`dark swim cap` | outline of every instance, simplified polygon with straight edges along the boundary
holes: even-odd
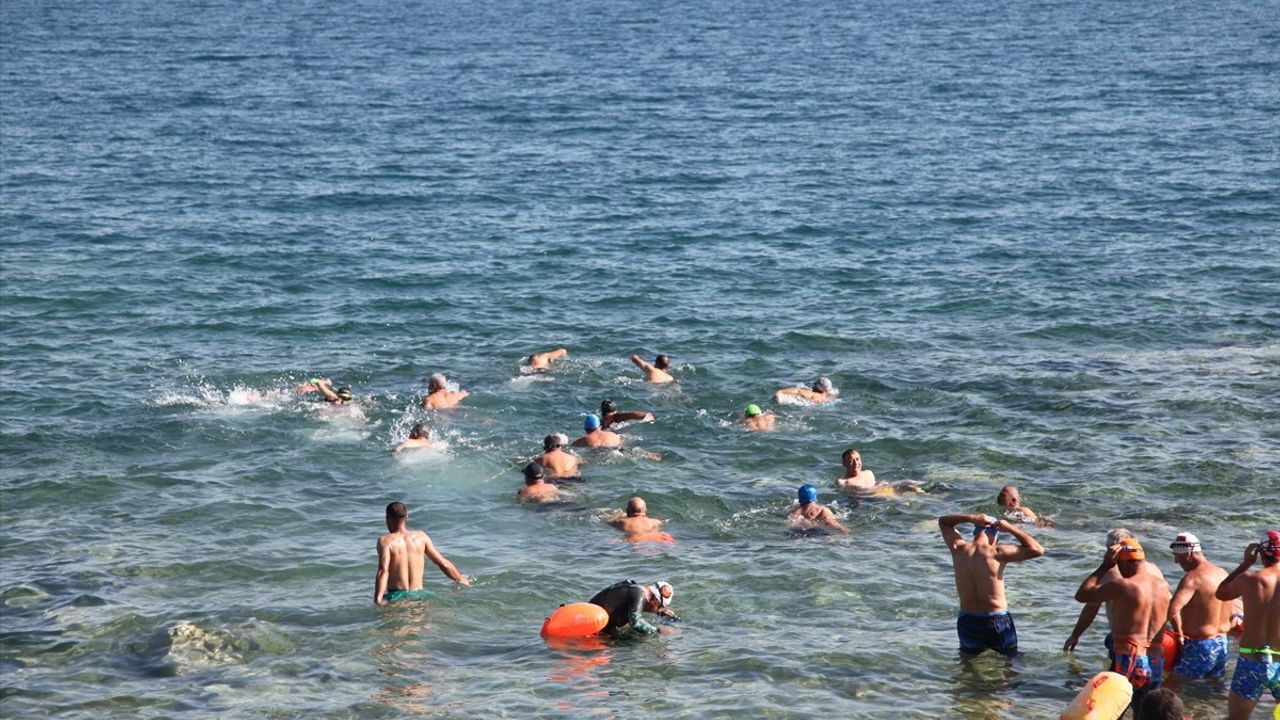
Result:
[[[808,504],[816,502],[818,497],[818,493],[815,487],[810,484],[804,484],[798,489],[797,493],[798,499],[801,504]]]
[[[532,480],[544,477],[544,470],[542,465],[536,462],[530,462],[523,470],[523,474],[526,480]]]
[[[349,400],[353,399],[353,394],[349,387],[344,386],[338,389],[335,394],[342,400]]]
[[[601,404],[601,414],[606,415],[610,413],[617,412],[618,408],[617,404],[610,399],[606,399]]]
[[[561,442],[559,437],[555,434],[545,436],[543,444],[544,444],[544,450],[549,451],[556,448],[561,447],[563,443]]]

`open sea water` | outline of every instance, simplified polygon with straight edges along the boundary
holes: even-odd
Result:
[[[1234,568],[1245,545],[1280,520],[1280,9],[1275,2],[743,2],[136,2],[7,0],[0,4],[0,430],[0,712],[9,717],[135,718],[650,717],[1053,718],[1105,660],[1101,619],[1071,656],[1060,650],[1080,608],[1070,596],[1099,560],[1106,529],[1133,528],[1170,579],[1181,577],[1166,548],[1178,530],[1198,533],[1211,560]],[[1006,482],[1059,527],[1034,531],[1049,554],[1007,571],[1023,657],[958,661],[951,567],[934,519],[947,512],[988,512]],[[659,637],[582,649],[547,646],[537,631],[552,609],[626,579],[672,581],[683,622]],[[573,434],[606,396],[658,420],[625,428],[627,452],[590,457],[570,509],[540,513],[514,503],[521,464],[551,431]],[[435,600],[376,609],[370,601],[384,504],[398,498],[475,586],[460,589],[427,567]],[[927,495],[855,502],[833,490],[842,449],[856,446],[882,481],[918,480]],[[817,484],[853,536],[791,539],[781,518],[800,483]],[[638,491],[679,542],[669,546],[630,546],[600,520]],[[842,399],[822,408],[770,403],[771,390],[822,375],[836,382]],[[427,376],[436,371],[473,392],[462,410],[431,416],[418,408]],[[353,386],[358,403],[333,409],[290,392],[312,374]],[[392,458],[390,449],[420,420],[442,433],[449,449]],[[626,356],[671,353],[679,383],[649,388]],[[734,421],[752,401],[777,410],[778,431],[748,435]],[[520,357],[562,345],[572,353],[548,375],[521,376]],[[1195,717],[1224,715],[1225,684],[1186,690]]]

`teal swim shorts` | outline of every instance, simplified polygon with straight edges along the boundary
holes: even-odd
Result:
[[[389,603],[404,600],[427,600],[433,597],[434,593],[426,589],[414,590],[397,590],[388,590],[383,596],[383,601]]]

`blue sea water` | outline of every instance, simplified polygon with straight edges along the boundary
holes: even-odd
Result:
[[[1275,3],[847,3],[329,2],[7,2],[0,4],[0,570],[0,711],[11,717],[637,717],[1053,718],[1106,659],[1096,627],[1073,656],[1060,651],[1079,609],[1070,596],[1098,561],[1107,528],[1131,527],[1171,579],[1180,575],[1164,547],[1179,530],[1199,534],[1211,559],[1229,567],[1264,527],[1280,524],[1280,82],[1280,34]],[[994,512],[994,493],[1009,482],[1058,528],[1035,531],[1049,554],[1007,572],[1024,657],[958,662],[949,561],[933,520],[946,512]],[[550,610],[625,578],[671,580],[683,620],[670,635],[591,650],[549,647],[536,632]],[[575,510],[539,513],[514,504],[519,465],[550,431],[571,433],[606,396],[658,419],[628,427],[622,456],[590,456]],[[434,602],[373,608],[374,547],[385,503],[398,498],[475,585],[457,589],[428,569]],[[780,517],[801,483],[817,484],[853,536],[792,540]],[[854,446],[883,481],[918,480],[927,495],[857,502],[834,492],[841,450]],[[600,519],[639,492],[678,542],[658,548],[625,544]],[[770,403],[772,390],[823,375],[840,387],[841,401],[821,408]],[[462,410],[431,416],[417,405],[433,371],[472,391]],[[330,409],[291,392],[313,374],[353,386],[355,407]],[[393,459],[389,451],[416,421],[435,427],[450,447]],[[671,353],[677,384],[646,387],[627,356]],[[744,434],[734,420],[753,401],[779,413],[776,433]],[[562,345],[571,355],[548,375],[521,375],[520,357]],[[1221,715],[1225,688],[1205,685],[1184,693],[1196,717]]]

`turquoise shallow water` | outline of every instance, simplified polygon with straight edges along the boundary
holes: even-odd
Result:
[[[672,716],[1053,718],[1105,658],[1096,629],[1073,657],[1059,652],[1079,607],[1069,599],[1115,524],[1135,529],[1169,577],[1178,577],[1164,539],[1190,529],[1224,565],[1265,526],[1279,524],[1280,204],[1274,7],[1260,4],[807,4],[349,4],[159,6],[96,2],[0,4],[0,358],[7,402],[0,406],[1,707],[7,716],[130,717]],[[1059,528],[1037,532],[1049,556],[1008,571],[1024,658],[958,663],[949,563],[932,520],[947,511],[992,512],[995,490],[1010,481]],[[661,456],[591,457],[576,511],[539,513],[515,506],[516,466],[551,431],[572,433],[603,397],[656,413],[658,422],[626,428],[629,445]],[[547,647],[536,631],[549,610],[624,578],[671,580],[684,621],[672,635],[590,651]],[[460,590],[429,574],[436,601],[376,611],[370,600],[383,505],[398,498],[475,585]],[[732,424],[743,405],[824,374],[843,395],[830,407],[778,406],[779,431],[752,436]],[[816,483],[854,533],[850,538],[790,540],[778,518],[802,482]],[[919,480],[927,496],[854,505],[830,487],[849,445],[882,480]],[[679,542],[663,548],[624,545],[599,518],[640,491]],[[463,410],[434,418],[416,408],[427,375],[440,370],[474,393]],[[287,392],[313,373],[353,385],[360,402],[336,413]],[[448,451],[393,460],[388,452],[414,422],[426,420],[449,440]],[[679,384],[651,390],[625,358],[672,353]],[[521,377],[519,357],[562,344],[572,355],[549,376]],[[1205,686],[1186,695],[1198,718],[1219,712],[1223,689]]]

